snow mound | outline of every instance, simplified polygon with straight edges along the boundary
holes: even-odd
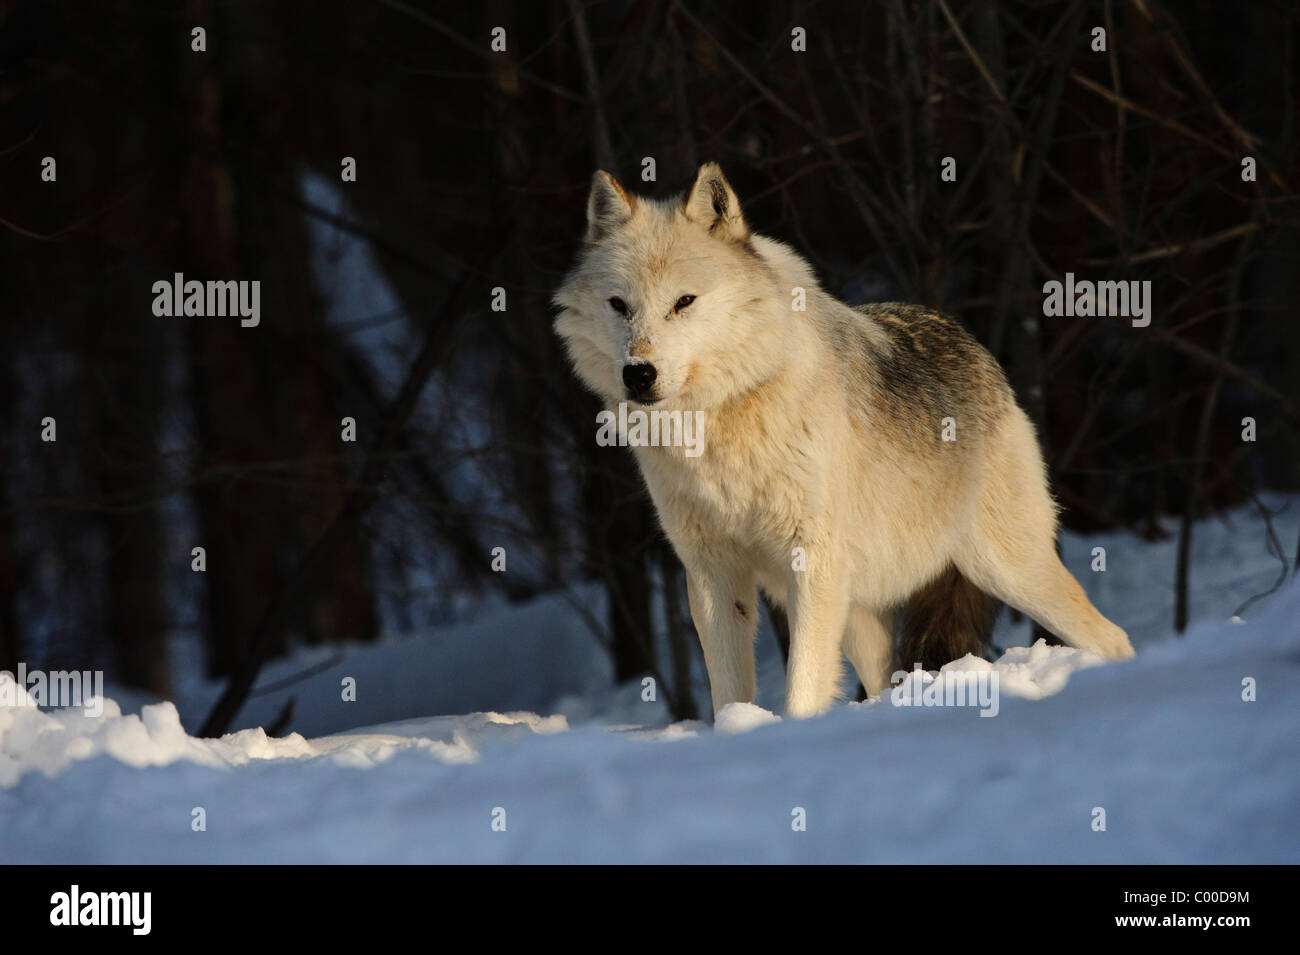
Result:
[[[483,742],[510,740],[533,733],[545,735],[569,729],[563,716],[543,718],[531,713],[480,713],[388,724],[363,733],[349,733],[309,740],[296,733],[283,738],[269,738],[262,728],[247,729],[213,740],[189,737],[183,729],[177,708],[170,702],[146,705],[139,715],[124,715],[112,699],[90,698],[81,706],[47,711],[39,709],[30,694],[6,671],[0,671],[0,698],[14,701],[13,705],[0,705],[0,789],[14,786],[25,773],[36,770],[53,779],[77,762],[103,754],[134,768],[165,766],[182,760],[216,768],[233,768],[257,761],[300,760],[322,758],[341,766],[369,768],[386,761],[401,750],[415,749],[448,764],[474,762]]]
[[[747,732],[762,726],[780,722],[781,718],[766,709],[751,703],[737,702],[725,706],[717,713],[715,721],[715,731],[724,734],[737,734]]]
[[[570,728],[564,715],[544,717],[530,712],[485,712],[402,721],[308,740],[298,733],[272,739],[260,728],[245,729],[212,741],[187,735],[174,704],[167,702],[144,706],[139,715],[123,714],[117,701],[98,697],[86,700],[82,706],[48,711],[39,709],[24,687],[17,686],[9,672],[0,672],[0,699],[13,699],[16,705],[0,705],[0,787],[11,787],[28,771],[38,771],[54,779],[76,762],[104,754],[131,767],[165,766],[182,760],[216,768],[231,768],[258,761],[325,759],[343,767],[371,768],[402,750],[415,750],[448,764],[473,763],[485,743],[513,741],[525,736],[564,733]],[[995,664],[970,656],[944,666],[948,672],[997,671],[1003,694],[1037,700],[1062,690],[1073,671],[1102,664],[1102,659],[1085,651],[1049,646],[1041,640],[1031,648],[1012,648]],[[754,703],[732,703],[718,712],[713,729],[720,735],[737,735],[782,722],[781,717]],[[704,725],[692,723],[639,733],[664,743],[694,737]],[[913,671],[902,683],[899,693],[922,689],[936,678],[932,673]]]
[[[167,702],[144,706],[139,715],[125,714],[113,699],[91,698],[81,706],[49,711],[39,709],[24,687],[17,686],[9,672],[0,672],[0,698],[14,700],[16,705],[0,705],[0,787],[11,787],[30,770],[54,779],[74,763],[103,754],[131,767],[165,766],[182,760],[210,767],[231,768],[258,761],[325,759],[344,767],[369,768],[385,761],[401,750],[412,749],[451,765],[475,761],[484,743],[565,732],[570,728],[564,716],[543,717],[530,712],[501,713],[491,712],[403,721],[309,740],[296,732],[284,738],[269,738],[262,728],[245,729],[212,741],[187,735],[174,704]],[[944,666],[944,671],[997,671],[1002,693],[1037,700],[1062,690],[1072,672],[1104,662],[1093,654],[1039,642],[1030,648],[1012,648],[995,664],[969,656]],[[782,722],[781,717],[753,703],[733,703],[719,711],[713,728],[720,735],[737,735]],[[664,742],[693,737],[700,727],[695,724],[645,734]],[[910,692],[919,680],[922,689],[936,678],[933,674],[917,671],[908,674],[898,692]]]
[[[1072,673],[1107,663],[1103,658],[1089,651],[1059,646],[1050,646],[1040,638],[1032,647],[1010,647],[998,661],[991,662],[969,654],[942,667],[940,673],[968,673],[973,674],[996,673],[998,678],[998,691],[1009,696],[1030,699],[1041,699],[1059,692],[1064,688]],[[936,680],[934,673],[914,669],[908,673],[896,691],[900,697],[910,696],[921,691]]]

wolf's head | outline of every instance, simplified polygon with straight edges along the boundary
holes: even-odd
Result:
[[[785,322],[790,321],[789,288],[783,288],[766,253],[780,245],[750,233],[735,194],[716,163],[702,165],[692,188],[679,200],[659,201],[629,195],[611,175],[601,170],[594,175],[588,200],[585,244],[577,263],[553,298],[562,311],[554,322],[579,377],[602,399],[681,408],[707,408],[746,391],[770,377],[779,363]]]

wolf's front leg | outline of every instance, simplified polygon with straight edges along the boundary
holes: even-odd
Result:
[[[839,688],[842,656],[841,647],[849,610],[848,593],[843,573],[843,562],[809,547],[806,569],[793,571],[789,605],[791,624],[790,653],[787,667],[785,708],[787,715],[798,718],[814,715],[832,705]]]
[[[752,574],[720,571],[714,568],[693,571],[687,566],[687,579],[690,610],[701,644],[709,677],[714,714],[727,704],[735,702],[753,702],[756,695],[754,644],[758,618],[756,585]]]

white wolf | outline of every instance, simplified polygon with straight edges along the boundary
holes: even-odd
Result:
[[[716,164],[705,164],[683,199],[666,202],[631,196],[605,171],[592,179],[583,252],[553,299],[561,310],[554,325],[581,380],[607,404],[705,413],[704,453],[689,457],[680,446],[637,447],[634,452],[661,521],[686,571],[690,606],[709,674],[714,709],[755,697],[754,643],[758,586],[788,611],[791,627],[785,710],[794,717],[813,715],[835,701],[845,654],[871,696],[882,692],[893,669],[918,661],[930,669],[983,645],[998,598],[1030,616],[1068,643],[1114,659],[1134,655],[1126,634],[1097,611],[1055,553],[1056,516],[1033,426],[1017,404],[996,360],[957,324],[923,308],[889,304],[851,308],[820,289],[808,263],[785,245],[749,231],[734,193]],[[899,660],[894,659],[895,620],[902,615]]]

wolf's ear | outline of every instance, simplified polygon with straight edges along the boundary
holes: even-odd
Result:
[[[626,192],[613,176],[603,170],[599,170],[593,176],[587,204],[587,229],[585,239],[586,243],[594,243],[605,237],[615,228],[625,223],[630,219],[636,200]]]
[[[717,163],[710,162],[701,166],[694,184],[684,198],[683,211],[688,219],[704,227],[714,236],[729,241],[743,241],[750,234],[741,212],[739,202]]]

